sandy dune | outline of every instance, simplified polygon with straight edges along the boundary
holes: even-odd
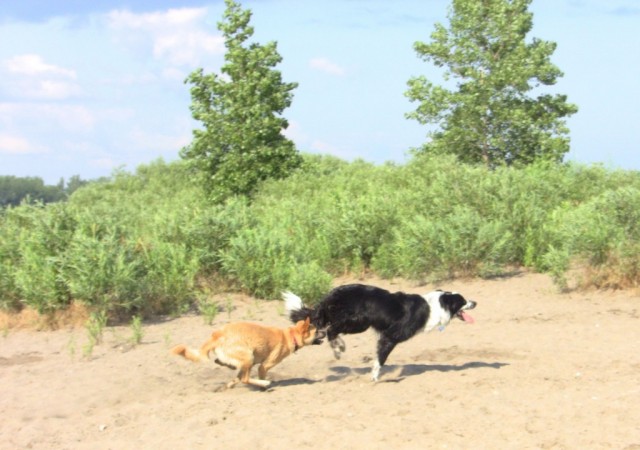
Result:
[[[473,313],[476,324],[452,323],[445,331],[419,335],[394,349],[377,385],[368,380],[375,337],[370,333],[346,337],[347,350],[341,360],[335,360],[327,344],[302,349],[269,372],[275,386],[266,392],[243,386],[228,390],[219,390],[235,374],[213,363],[195,364],[168,354],[174,343],[200,345],[212,331],[199,315],[145,324],[143,343],[133,347],[128,341],[133,331],[128,326],[108,328],[104,343],[94,348],[91,358],[82,357],[88,334],[83,328],[51,332],[9,331],[0,340],[0,449],[216,449],[228,448],[281,449],[304,448],[337,449],[418,449],[640,449],[640,296],[635,292],[585,292],[558,294],[546,275],[522,274],[499,280],[461,280],[437,286],[458,291],[480,303]],[[280,326],[288,325],[279,302],[260,302],[234,294],[234,310],[217,315],[214,326],[232,320],[253,320]],[[369,279],[365,281],[393,290],[424,292],[435,287]]]

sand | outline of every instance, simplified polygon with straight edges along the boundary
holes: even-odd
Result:
[[[262,302],[240,295],[222,296],[221,304],[232,303],[233,310],[220,312],[211,327],[200,316],[192,315],[144,324],[142,344],[131,345],[131,326],[107,327],[103,342],[86,357],[87,330],[83,329],[50,331],[6,330],[0,338],[0,449],[282,449],[305,448],[334,449],[640,449],[640,297],[636,291],[595,291],[560,294],[545,275],[523,273],[497,280],[460,280],[441,284],[437,287],[456,290],[479,303],[472,313],[476,324],[454,321],[445,331],[419,335],[395,348],[377,383],[370,382],[369,374],[376,338],[371,332],[345,337],[347,352],[336,361],[328,345],[305,347],[271,370],[269,377],[275,381],[268,392],[245,386],[220,390],[235,372],[212,363],[195,364],[169,354],[170,347],[181,342],[199,347],[215,326],[231,321],[251,320],[278,326],[288,326],[281,302]],[[435,286],[416,286],[410,282],[367,279],[368,283],[394,290],[424,293]]]

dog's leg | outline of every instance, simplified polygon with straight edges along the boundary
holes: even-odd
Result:
[[[249,378],[247,384],[253,385],[261,388],[264,389],[268,388],[271,385],[271,381],[267,380],[261,380],[257,379]]]
[[[341,357],[342,350],[344,349],[344,345],[341,345],[340,341],[343,341],[339,338],[332,340],[330,340],[330,345],[333,351],[335,359],[340,359]],[[341,343],[344,344],[344,342]]]
[[[247,378],[244,382],[247,384],[253,385],[261,388],[265,389],[269,387],[271,383],[271,381],[265,379],[262,377],[266,376],[266,372],[261,370],[260,376],[259,374],[260,379]]]
[[[336,359],[340,359],[341,353],[346,350],[346,346],[344,340],[336,333],[332,332],[331,327],[327,331],[327,337]]]
[[[217,358],[213,361],[217,364],[221,366],[229,368],[234,370],[238,368],[237,367],[233,365],[223,362],[219,359],[218,360]]]
[[[248,363],[244,363],[239,372],[238,377],[240,381],[246,384],[256,386],[265,389],[272,383],[268,380],[260,379],[256,379],[250,378],[250,371],[253,364],[252,362]]]
[[[260,365],[258,369],[259,379],[261,380],[265,380],[268,369],[265,365],[264,363]]]
[[[259,379],[264,380],[266,379],[267,372],[278,363],[271,361],[265,361],[260,365],[258,369]]]
[[[222,348],[217,348],[213,350],[216,356],[214,362],[217,364],[234,370],[238,369],[242,365],[244,360],[248,358],[251,355],[237,355]]]
[[[383,335],[381,335],[378,341],[377,350],[377,360],[374,362],[371,375],[372,381],[377,382],[379,377],[379,373],[381,368],[385,363],[389,355],[396,345],[396,343],[390,340]]]

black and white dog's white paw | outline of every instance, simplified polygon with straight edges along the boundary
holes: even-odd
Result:
[[[335,338],[335,339],[330,341],[330,344],[334,354],[335,359],[340,359],[341,357],[341,353],[342,353],[346,350],[346,346],[344,340],[340,337]]]

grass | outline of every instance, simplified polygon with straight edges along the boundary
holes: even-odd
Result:
[[[136,315],[132,318],[131,322],[131,326],[132,336],[131,341],[133,345],[138,345],[141,343],[144,336],[144,331],[142,325],[142,318]]]
[[[107,315],[105,311],[92,312],[85,326],[87,333],[88,341],[83,348],[83,354],[87,359],[92,355],[94,347],[102,343],[104,330],[107,323]]]

